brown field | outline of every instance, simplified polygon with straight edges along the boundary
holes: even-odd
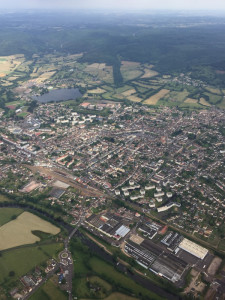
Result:
[[[48,222],[29,212],[25,212],[20,215],[15,220],[11,221],[0,227],[0,250],[3,250],[23,245],[28,244],[32,244],[38,241],[40,241],[39,237],[32,234],[32,231],[36,230],[55,235],[59,233],[60,229]]]
[[[145,73],[142,77],[141,75],[141,78],[150,78],[158,75],[159,73],[153,70],[147,69],[143,70],[145,71]]]
[[[211,104],[207,102],[204,98],[200,98],[200,99],[199,103],[205,106],[211,106]]]
[[[191,98],[187,98],[184,102],[186,103],[190,103],[193,104],[194,102],[194,104],[198,102],[196,99]]]
[[[170,91],[166,89],[163,89],[161,90],[157,93],[144,101],[144,104],[155,105],[156,105],[159,100],[170,92]]]

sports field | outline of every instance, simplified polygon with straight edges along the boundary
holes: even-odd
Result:
[[[48,222],[42,219],[31,213],[27,212],[23,212],[19,217],[12,221],[0,227],[0,250],[3,250],[23,245],[28,244],[32,244],[40,240],[40,238],[32,234],[32,231],[41,231],[46,233],[50,233],[54,235],[58,234],[60,231],[60,229]]]

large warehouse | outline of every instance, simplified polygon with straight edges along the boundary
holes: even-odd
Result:
[[[179,243],[179,248],[184,250],[189,253],[203,260],[207,254],[208,252],[208,250],[197,244],[185,238],[184,238],[180,244]]]

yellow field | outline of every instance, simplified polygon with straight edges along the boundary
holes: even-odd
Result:
[[[188,98],[183,102],[187,103],[191,103],[191,104],[199,102],[195,99],[191,98]]]
[[[204,98],[200,98],[200,99],[199,103],[205,106],[211,106],[211,104],[207,102]]]
[[[129,100],[135,102],[141,102],[142,100],[142,99],[136,96],[132,95],[126,98]]]
[[[18,55],[5,56],[1,56],[0,59],[0,77],[3,77],[15,70],[24,60],[24,55],[22,55],[18,54]]]
[[[122,93],[123,96],[125,97],[130,96],[135,93],[136,93],[136,90],[135,89],[132,89],[128,90]]]
[[[210,88],[212,87],[206,87],[206,91],[207,90],[212,93],[215,94],[221,95],[221,93],[220,89]]]
[[[153,70],[147,69],[143,70],[145,71],[145,73],[142,77],[141,75],[141,78],[150,78],[158,75],[159,73]]]
[[[104,63],[94,63],[92,64],[87,66],[85,70],[86,71],[92,70],[93,69],[97,69],[101,70],[105,68],[106,66],[106,64]]]
[[[88,93],[97,94],[101,94],[107,92],[105,90],[100,88],[95,88],[97,89],[88,90]]]
[[[122,63],[122,66],[130,67],[134,68],[132,67],[139,67],[140,65],[140,63],[139,62],[125,61],[120,62]]]
[[[0,251],[3,250],[23,245],[28,244],[32,244],[40,240],[38,236],[33,235],[31,231],[37,230],[55,235],[59,233],[60,229],[48,222],[40,218],[33,214],[28,212],[24,212],[16,219],[0,227]]]
[[[163,89],[161,90],[157,93],[144,101],[144,104],[155,105],[156,105],[159,100],[170,92],[170,91],[166,89]]]

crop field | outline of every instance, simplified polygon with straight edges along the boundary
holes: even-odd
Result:
[[[138,97],[134,95],[130,95],[132,96],[128,96],[127,99],[133,102],[140,102],[144,99]]]
[[[145,74],[140,77],[144,79],[146,78],[149,78],[157,76],[159,73],[153,70],[149,69],[144,69]]]
[[[60,229],[48,222],[40,218],[35,215],[28,212],[24,212],[16,219],[0,227],[0,250],[3,250],[23,245],[30,244],[40,241],[40,238],[31,233],[36,230],[55,235],[59,233]]]
[[[210,103],[206,101],[202,96],[199,101],[199,103],[205,106],[211,107],[210,106],[212,105]]]
[[[60,288],[55,285],[52,281],[53,280],[48,280],[37,292],[28,299],[33,300],[41,300],[39,299],[46,300],[66,300],[67,298],[67,297],[66,293],[61,291]]]
[[[11,221],[18,216],[23,213],[23,210],[18,208],[0,208],[0,226],[1,226]]]
[[[126,97],[130,96],[135,93],[136,93],[136,90],[135,89],[132,89],[128,90],[122,93],[123,96]]]
[[[30,271],[32,268],[45,262],[50,258],[57,257],[58,253],[63,250],[63,244],[57,243],[45,245],[39,246],[30,246],[24,247],[17,249],[12,249],[2,253],[0,260],[0,285],[5,279],[9,283]],[[14,271],[16,275],[13,277],[9,277],[9,272]]]
[[[0,77],[4,77],[14,71],[24,60],[24,55],[17,54],[19,55],[16,55],[0,57]]]
[[[122,61],[121,69],[121,73],[125,82],[126,81],[132,80],[139,77],[143,75],[144,71],[143,71],[141,66],[140,63],[134,62]]]
[[[198,102],[198,100],[196,99],[190,98],[188,98],[183,102],[193,104],[194,102],[194,104]]]
[[[163,89],[159,91],[159,92],[145,100],[144,103],[145,104],[152,105],[156,105],[158,101],[170,92],[170,91],[166,89]]]
[[[95,88],[97,89],[88,90],[87,93],[94,94],[102,94],[106,92],[105,90],[100,88]]]
[[[187,90],[185,90],[181,92],[172,91],[167,95],[166,95],[165,99],[168,99],[168,101],[177,102],[182,102],[188,97],[189,93],[188,94]]]
[[[211,93],[221,95],[222,93],[220,89],[216,89],[211,87],[206,87],[206,90],[210,92]]]

